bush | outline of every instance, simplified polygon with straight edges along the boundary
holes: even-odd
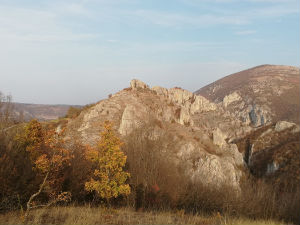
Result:
[[[167,208],[174,207],[178,198],[179,198],[182,184],[184,184],[183,179],[184,179],[179,167],[175,165],[174,161],[175,161],[170,153],[174,147],[173,139],[170,135],[158,128],[163,124],[157,124],[157,120],[150,120],[150,122],[143,124],[140,128],[136,129],[125,138],[125,144],[123,149],[127,156],[127,168],[131,175],[129,181],[132,188],[132,192],[128,204],[132,205],[136,204],[137,209],[141,204],[143,208]]]

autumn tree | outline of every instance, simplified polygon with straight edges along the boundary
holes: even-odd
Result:
[[[110,204],[110,199],[118,197],[120,195],[125,195],[125,196],[130,194],[130,189],[129,185],[125,183],[128,178],[131,175],[123,170],[126,163],[126,157],[120,148],[123,143],[121,141],[116,135],[114,131],[110,122],[106,121],[103,126],[104,130],[101,134],[101,138],[95,148],[91,147],[90,148],[87,154],[87,158],[91,161],[95,163],[96,169],[94,170],[92,178],[87,182],[85,184],[85,189],[90,192],[95,191],[101,198],[106,199],[107,204]]]
[[[60,135],[56,133],[53,129],[48,130],[44,129],[40,123],[36,120],[32,120],[24,127],[24,131],[17,137],[18,143],[25,149],[29,156],[34,170],[37,176],[40,180],[40,184],[38,190],[33,194],[32,194],[27,203],[27,210],[25,216],[26,217],[30,209],[43,206],[48,206],[62,200],[69,200],[69,193],[62,192],[62,184],[64,180],[64,168],[68,165],[70,158],[69,152],[64,148],[64,144]],[[48,197],[48,203],[38,205],[33,201],[45,190]]]

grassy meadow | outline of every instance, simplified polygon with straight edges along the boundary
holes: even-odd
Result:
[[[159,211],[137,212],[131,208],[124,208],[118,209],[99,207],[82,206],[78,207],[72,206],[64,207],[60,207],[44,208],[31,211],[27,219],[25,221],[20,210],[3,214],[0,214],[0,224],[14,225],[17,224],[42,224],[77,225],[112,224],[182,224],[215,225],[273,225],[282,225],[286,223],[277,221],[255,220],[251,220],[243,218],[229,218],[218,213],[209,216],[205,215],[198,215],[186,214],[183,210],[175,211]]]

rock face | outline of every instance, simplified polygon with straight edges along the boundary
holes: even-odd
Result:
[[[280,121],[276,123],[275,127],[275,131],[279,132],[294,126],[296,126],[296,125],[295,123],[291,123],[286,121]]]
[[[230,104],[234,102],[239,101],[242,99],[240,95],[236,92],[234,92],[230,94],[225,96],[223,100],[223,105],[225,108]]]
[[[193,145],[188,143],[182,147],[178,153],[178,157],[182,159],[182,161],[186,162],[186,173],[190,176],[193,181],[202,181],[204,184],[216,186],[222,186],[222,184],[230,184],[234,186],[234,187],[238,187],[240,178],[243,172],[235,169],[236,164],[234,160],[230,157],[220,156],[212,154],[208,154],[203,151],[199,151],[199,149]]]
[[[197,94],[203,96],[209,100],[222,106],[234,116],[235,116],[245,123],[250,124],[255,127],[257,127],[281,120],[293,122],[299,124],[300,114],[300,68],[289,66],[263,65],[227,76],[213,83],[202,88],[195,92]]]
[[[298,125],[284,121],[280,121],[275,124],[265,126],[258,129],[236,142],[239,147],[239,150],[243,153],[249,168],[255,176],[259,177],[281,175],[287,177],[294,172],[289,169],[295,170],[298,166],[300,154],[300,134]]]
[[[225,136],[223,132],[222,134],[222,131],[218,128],[214,131],[213,132],[213,143],[218,146],[221,147],[225,146],[226,145],[226,141],[224,140],[227,138],[226,134]]]
[[[124,110],[122,116],[119,128],[118,130],[121,135],[125,135],[130,134],[131,131],[138,127],[139,127],[143,120],[143,115],[147,113],[148,112],[142,111],[138,111],[135,109],[137,108],[132,105],[127,105]]]
[[[201,96],[194,95],[193,93],[183,89],[179,88],[173,88],[167,89],[162,87],[156,86],[150,89],[155,92],[157,95],[162,96],[168,99],[170,103],[171,104],[175,104],[180,106],[180,110],[176,111],[178,112],[178,118],[175,120],[179,123],[183,125],[194,125],[194,120],[193,122],[192,115],[193,115],[197,112],[207,112],[216,110],[217,108],[216,104],[209,102],[208,100]]]
[[[75,139],[93,145],[99,137],[101,130],[101,126],[105,120],[109,120],[113,122],[114,128],[122,136],[130,136],[133,130],[143,127],[148,120],[156,126],[153,138],[161,133],[166,132],[174,139],[168,141],[175,146],[172,151],[172,156],[177,163],[185,169],[185,173],[194,181],[200,181],[212,185],[219,185],[226,183],[236,188],[239,186],[239,180],[242,175],[242,171],[238,168],[243,165],[242,155],[238,150],[236,145],[226,141],[231,139],[251,128],[246,125],[241,125],[241,121],[230,117],[231,115],[225,112],[223,108],[211,102],[204,97],[196,95],[186,90],[179,88],[172,88],[168,89],[160,87],[155,87],[151,88],[141,81],[133,80],[130,84],[131,88],[127,88],[113,95],[108,99],[102,100],[94,106],[84,111],[75,119],[70,121],[67,126],[66,133],[66,139]]]
[[[248,167],[257,174],[270,174],[279,172],[283,164],[280,159],[289,157],[285,151],[285,146],[293,152],[297,151],[299,144],[299,126],[294,123],[283,121],[272,124],[278,118],[289,114],[289,106],[283,104],[281,108],[287,107],[287,112],[281,115],[272,104],[277,101],[277,97],[284,98],[298,85],[298,71],[293,68],[285,67],[264,66],[249,70],[246,76],[239,74],[226,78],[224,82],[212,84],[199,92],[206,96],[197,95],[180,88],[172,88],[168,89],[157,86],[151,88],[143,82],[138,80],[132,80],[129,87],[99,102],[94,106],[85,110],[76,118],[68,122],[66,130],[66,139],[74,139],[93,146],[99,137],[101,126],[106,120],[113,121],[114,129],[124,138],[133,134],[136,129],[142,129],[150,123],[156,127],[150,137],[155,140],[159,135],[166,134],[172,138],[165,141],[164,146],[173,146],[171,150],[162,146],[161,150],[164,155],[166,151],[176,163],[192,181],[198,181],[214,186],[226,183],[237,189],[239,188],[239,182],[245,168]],[[268,83],[270,78],[265,74],[272,74],[276,72],[271,83],[276,86],[269,87]],[[243,85],[246,81],[250,82],[244,87]],[[290,71],[289,75],[285,75],[286,71]],[[279,85],[283,80],[283,88]],[[260,72],[264,72],[263,79]],[[243,79],[238,79],[241,75]],[[276,158],[278,153],[280,157]]]
[[[244,163],[243,159],[243,155],[240,153],[236,144],[228,144],[226,140],[227,138],[226,134],[224,134],[218,127],[217,129],[213,131],[213,143],[218,146],[225,152],[231,156],[235,162],[236,165],[243,165]]]

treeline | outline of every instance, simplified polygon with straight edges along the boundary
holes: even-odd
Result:
[[[185,168],[179,164],[171,153],[176,147],[169,133],[157,129],[156,121],[152,120],[134,131],[122,140],[114,131],[110,122],[103,123],[103,131],[99,136],[99,140],[96,146],[88,146],[75,141],[65,141],[64,136],[64,129],[58,130],[50,123],[40,123],[36,120],[14,126],[16,122],[8,120],[0,126],[0,212],[12,210],[23,210],[25,218],[33,208],[55,205],[77,204],[82,205],[88,204],[96,206],[103,204],[116,207],[123,206],[134,207],[138,210],[165,210],[180,209],[187,213],[218,213],[234,216],[244,216],[255,219],[282,219],[295,222],[299,222],[300,198],[299,185],[291,180],[290,185],[281,186],[272,181],[258,180],[246,171],[241,183],[241,189],[237,190],[226,184],[220,187],[207,186],[203,183],[193,183],[185,173]]]

